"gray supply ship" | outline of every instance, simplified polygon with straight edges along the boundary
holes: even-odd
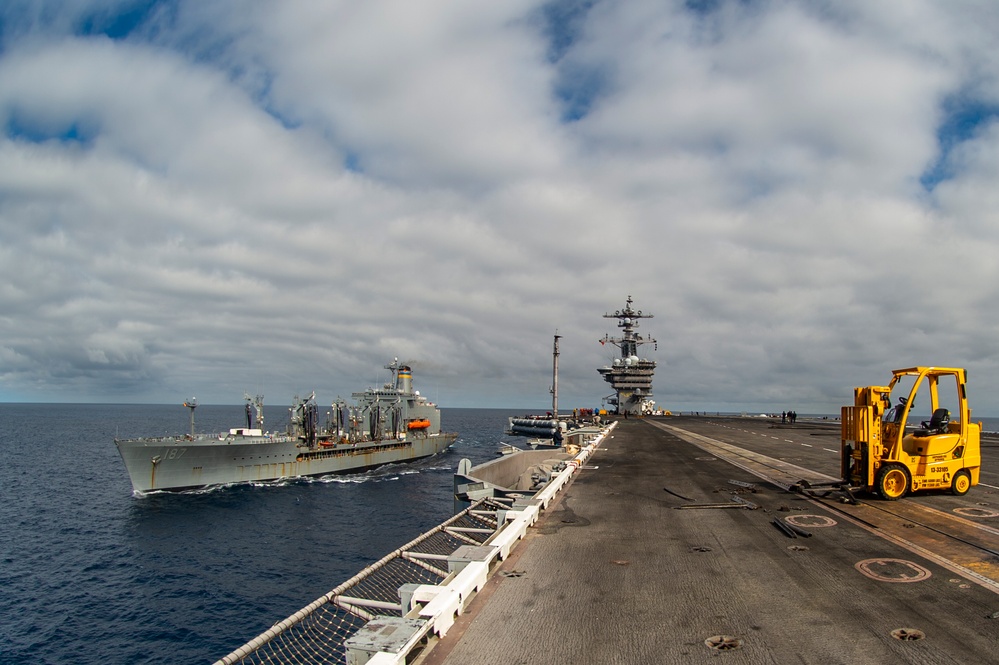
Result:
[[[632,297],[628,295],[625,308],[612,314],[605,314],[603,318],[618,318],[618,326],[623,332],[623,336],[619,338],[607,336],[600,340],[601,344],[611,343],[620,349],[621,355],[613,360],[613,365],[600,368],[597,370],[616,392],[604,400],[615,406],[618,414],[644,415],[654,408],[652,388],[652,379],[656,366],[656,362],[638,356],[638,348],[643,344],[651,343],[657,348],[656,339],[644,338],[634,330],[639,326],[639,319],[654,317],[632,308]]]
[[[191,411],[191,433],[179,436],[115,440],[136,494],[165,489],[174,491],[237,483],[274,481],[291,478],[357,472],[391,463],[409,462],[443,452],[455,441],[457,434],[441,432],[439,408],[412,388],[412,368],[394,361],[385,367],[392,372],[394,380],[380,388],[351,394],[354,404],[339,400],[333,403],[324,424],[319,424],[319,411],[314,394],[304,400],[296,397],[287,431],[280,433],[265,432],[263,428],[263,397],[247,398],[247,427],[234,428],[219,434],[194,434],[194,412],[197,404],[194,400],[184,403]]]

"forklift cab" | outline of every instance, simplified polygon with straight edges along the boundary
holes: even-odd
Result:
[[[900,400],[892,433],[903,452],[912,457],[937,457],[941,455],[952,455],[959,450],[962,437],[962,413],[968,409],[964,382],[958,373],[940,368],[913,368],[906,370],[895,370],[890,389],[908,389],[908,394]],[[931,414],[927,420],[921,420],[917,410]],[[918,427],[909,423],[910,419],[919,423]],[[951,421],[952,408],[957,418]],[[949,385],[948,378],[955,383]]]

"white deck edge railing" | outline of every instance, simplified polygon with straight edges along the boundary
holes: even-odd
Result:
[[[567,461],[564,469],[531,498],[516,500],[511,507],[497,510],[497,531],[482,544],[463,546],[447,557],[449,575],[439,584],[406,585],[406,592],[400,591],[402,617],[375,617],[345,641],[347,665],[404,665],[410,652],[430,633],[443,637],[496,570],[495,562],[507,559],[518,542],[526,537],[528,528],[537,522],[540,515],[614,429],[616,423],[611,423],[580,449],[579,453]],[[259,648],[345,591],[360,578],[397,557],[406,555],[408,550],[435,532],[443,530],[451,531],[450,526],[467,510],[384,557],[379,561],[230,654],[218,660],[214,665],[231,665],[249,656]],[[396,647],[372,651],[370,647],[358,647],[378,640],[365,640],[365,632],[373,633],[384,628],[387,621],[392,622],[391,632],[398,634],[400,628],[410,630],[407,639],[400,641]],[[347,597],[343,599],[374,608],[381,605],[390,610],[398,607],[390,603],[376,603]]]
[[[454,559],[449,559],[449,566],[461,566],[439,585],[419,585],[410,598],[410,610],[404,616],[422,619],[427,623],[415,631],[423,635],[432,633],[442,638],[467,607],[475,593],[481,590],[494,570],[493,563],[508,558],[516,544],[526,536],[528,527],[534,524],[558,493],[564,488],[613,429],[616,423],[612,423],[580,450],[578,454],[566,462],[566,468],[530,499],[516,501],[512,507],[499,512],[496,534],[475,550],[481,550],[481,559],[456,564]],[[399,651],[374,653],[365,661],[365,655],[347,653],[347,663],[366,663],[370,665],[403,665],[415,643],[411,640]]]

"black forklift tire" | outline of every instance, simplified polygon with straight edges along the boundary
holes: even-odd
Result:
[[[881,466],[876,479],[876,492],[882,499],[890,501],[898,500],[906,495],[911,488],[911,478],[907,468],[903,465],[898,463],[889,463]]]
[[[955,473],[952,481],[951,492],[957,496],[962,496],[968,493],[971,486],[971,474],[965,469],[960,469]]]

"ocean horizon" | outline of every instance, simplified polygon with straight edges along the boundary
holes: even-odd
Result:
[[[506,409],[442,408],[442,426],[460,435],[449,451],[411,464],[390,465],[364,473],[135,496],[113,439],[180,434],[190,428],[187,411],[178,405],[88,405],[4,403],[0,405],[0,617],[0,660],[4,665],[211,662],[237,648],[387,554],[453,515],[452,475],[463,457],[476,464],[495,458],[501,443],[523,440],[503,434],[509,417],[523,411]],[[201,405],[196,414],[197,431],[224,431],[242,424],[243,405]],[[264,415],[269,428],[282,428],[287,421],[288,407],[267,406]],[[992,432],[999,430],[999,419],[983,419]]]
[[[418,535],[453,515],[453,473],[462,457],[477,463],[496,457],[508,416],[518,412],[498,409],[442,409],[443,429],[460,433],[455,445],[444,453],[410,464],[390,465],[364,473],[135,496],[113,438],[184,433],[189,426],[188,411],[177,405],[85,405],[0,403],[0,561],[0,661],[3,665],[214,662]],[[242,406],[201,405],[196,414],[198,431],[221,431],[241,425]],[[265,408],[267,426],[284,427],[288,407],[271,406]]]

